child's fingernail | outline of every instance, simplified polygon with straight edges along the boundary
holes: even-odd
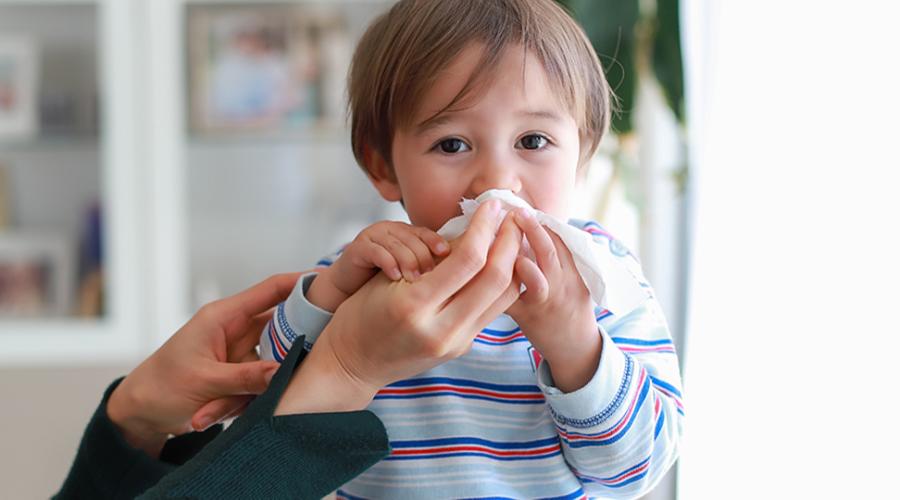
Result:
[[[488,208],[491,213],[494,214],[498,213],[500,208],[500,202],[497,200],[491,200],[487,202],[488,204]]]
[[[523,208],[518,210],[516,214],[519,219],[523,221],[528,221],[532,219],[533,218],[533,214],[529,211]]]
[[[436,249],[438,253],[443,253],[449,250],[448,244],[444,242],[440,242],[436,245]]]
[[[414,279],[418,279],[421,275],[419,271],[418,270],[414,270],[412,273],[412,275]]]
[[[402,276],[401,272],[397,269],[391,269],[388,274],[391,279],[395,280],[399,280],[403,277]]]

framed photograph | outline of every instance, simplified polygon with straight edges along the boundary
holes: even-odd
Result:
[[[0,139],[28,137],[37,133],[37,92],[38,76],[37,51],[35,45],[27,38],[2,35],[0,39]]]
[[[12,319],[46,317],[57,317],[69,314],[74,282],[72,248],[68,240],[63,235],[15,233],[0,233],[0,319]]]
[[[350,55],[350,44],[345,21],[339,11],[326,5],[301,4],[237,6],[231,5],[189,5],[187,23],[190,126],[192,132],[200,135],[221,132],[264,132],[281,131],[333,123],[343,116],[343,82]]]

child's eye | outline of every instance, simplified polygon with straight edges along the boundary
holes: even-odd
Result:
[[[462,152],[470,150],[469,146],[462,140],[457,138],[449,138],[443,140],[439,142],[437,146],[441,152],[448,154],[453,154]]]
[[[538,150],[544,148],[550,141],[544,136],[540,134],[530,134],[521,138],[515,147],[530,150]]]

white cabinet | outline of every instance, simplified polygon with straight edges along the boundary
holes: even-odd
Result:
[[[353,160],[342,119],[343,73],[355,40],[372,17],[390,5],[391,1],[209,2],[178,0],[0,1],[0,366],[136,361],[169,336],[203,302],[238,291],[272,273],[305,269],[371,221],[395,213],[377,198]],[[286,71],[303,70],[286,93],[285,106],[267,115],[268,122],[253,123],[253,112],[262,113],[264,105],[253,102],[245,118],[210,114],[210,102],[223,108],[253,98],[248,89],[268,83],[265,79],[215,80],[242,67],[227,57],[243,50],[266,50],[267,69],[250,73],[269,77],[268,86]]]
[[[143,319],[142,221],[139,184],[141,166],[137,160],[134,81],[136,45],[129,42],[136,28],[131,2],[108,0],[92,2],[0,2],[0,121],[20,121],[5,128],[0,140],[0,327],[0,363],[11,364],[95,361],[132,356],[139,351]],[[28,48],[23,51],[3,50],[17,43]],[[27,124],[15,117],[30,114]]]

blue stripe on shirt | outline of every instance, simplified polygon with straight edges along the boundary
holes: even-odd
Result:
[[[487,389],[504,392],[519,392],[540,393],[541,391],[539,387],[535,385],[505,385],[482,382],[472,380],[442,377],[429,377],[423,378],[404,380],[390,384],[386,387],[416,387],[435,384],[442,384]]]
[[[653,384],[667,390],[673,394],[677,397],[681,398],[682,396],[680,391],[670,384],[663,381],[651,375],[650,379],[652,380]]]
[[[631,338],[617,337],[611,337],[611,340],[618,344],[645,346],[672,345],[672,341],[668,339],[652,340],[647,340]]]

